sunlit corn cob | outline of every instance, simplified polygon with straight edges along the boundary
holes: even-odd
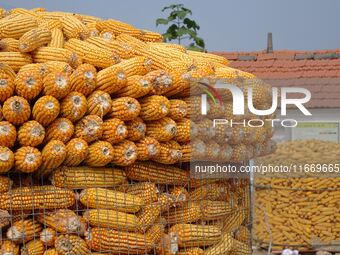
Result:
[[[17,211],[9,210],[0,210],[0,228],[4,229],[4,227],[10,226],[12,223],[21,220],[23,220],[29,217],[32,213],[30,210],[21,210]],[[10,211],[11,213],[8,212]],[[1,244],[0,246],[1,248]]]
[[[60,110],[60,105],[58,100],[52,96],[41,96],[35,103],[32,110],[32,114],[33,118],[41,124],[46,127],[47,126],[55,120],[59,114]]]
[[[21,145],[26,146],[32,146],[34,147],[42,143],[44,139],[45,135],[45,130],[43,126],[38,122],[33,120],[34,121],[30,121],[26,122],[19,128],[18,133],[18,140]]]
[[[169,141],[174,138],[177,134],[177,127],[176,122],[171,119],[167,117],[158,120],[147,122],[147,130],[146,135],[152,137],[161,142],[164,142]]]
[[[8,18],[2,19],[0,21],[0,38],[10,38],[19,39],[22,35],[28,31],[38,26],[36,18],[27,15],[19,14],[12,18]]]
[[[63,165],[68,166],[77,166],[87,157],[88,151],[88,145],[86,141],[80,138],[72,138],[66,145],[66,156]]]
[[[103,29],[103,30],[99,32],[99,37],[100,37],[106,40],[110,41],[115,39],[115,36],[113,32],[109,30],[105,29]],[[95,28],[99,31],[97,28],[97,27]]]
[[[147,230],[146,235],[145,233],[146,238],[150,239],[154,245],[154,246],[160,242],[163,235],[165,231],[166,220],[163,218],[159,218],[156,223],[155,223]]]
[[[71,86],[71,90],[74,91],[79,92],[85,95],[86,96],[90,95],[96,88],[97,84],[96,79],[97,73],[96,69],[93,65],[87,64],[82,64],[77,67],[77,68],[72,74],[70,77]]]
[[[249,243],[251,240],[251,233],[249,229],[248,228],[244,226],[240,226],[237,230],[235,234],[235,239],[246,244],[250,244]]]
[[[137,75],[135,75],[127,77],[127,83],[126,85],[114,94],[118,97],[127,97],[138,98],[142,97],[146,95],[151,91],[152,87],[152,85],[149,80],[148,80],[144,78],[145,76]]]
[[[19,243],[23,243],[31,240],[39,236],[39,233],[42,229],[40,224],[30,219],[26,220],[21,220],[14,222],[11,226],[7,231],[6,235],[8,239],[14,242]]]
[[[187,49],[183,46],[179,44],[170,43],[158,42],[148,42],[147,45],[155,46],[159,48],[160,49],[165,48],[163,49],[171,48],[169,49],[174,49],[182,52],[185,53],[187,52]]]
[[[126,192],[130,194],[139,196],[145,203],[146,204],[151,203],[149,202],[154,202],[158,200],[158,197],[159,191],[155,184],[150,182],[141,182],[126,186],[128,187],[124,189],[124,192]]]
[[[69,39],[64,45],[65,48],[74,52],[81,57],[84,61],[85,62],[97,67],[105,68],[118,63],[120,60],[119,56],[112,52],[111,51],[102,49],[90,43],[76,39]]]
[[[215,69],[215,74],[216,78],[223,79],[227,80],[227,81],[231,79],[234,80],[238,78],[239,79],[246,79],[244,80],[250,79],[254,79],[255,77],[255,75],[249,73],[236,69],[229,67],[219,67]]]
[[[124,168],[127,176],[131,180],[156,182],[154,183],[164,184],[181,185],[187,183],[189,176],[188,172],[179,168],[172,166],[166,166],[162,164],[151,162],[137,162],[130,166]]]
[[[130,194],[112,190],[100,188],[89,188],[83,190],[80,194],[80,202],[85,206],[89,208],[102,209],[110,209],[117,210],[122,212],[133,213],[139,211],[144,204],[143,200],[138,196]]]
[[[147,45],[146,43],[130,35],[126,34],[121,34],[116,37],[117,42],[118,41],[123,42],[131,46],[136,52],[135,56],[136,55],[140,55],[140,53],[144,51]]]
[[[139,103],[136,99],[128,97],[120,97],[122,98],[113,99],[112,102],[111,107],[111,111],[108,115],[109,117],[114,118],[118,118],[124,121],[126,121],[131,120],[135,118],[140,114],[141,108],[140,104]]]
[[[79,167],[64,167],[60,168],[53,172],[52,179],[52,184],[57,187],[72,189],[81,189],[93,187],[110,187],[124,183],[126,181],[126,177],[125,173],[121,170],[116,168],[106,168],[104,167],[96,168],[85,166]]]
[[[103,129],[102,125],[103,123],[102,119],[99,116],[95,115],[88,115],[84,117],[79,121],[78,121],[75,127],[75,137],[84,139],[87,143],[89,143],[97,140],[101,138],[102,137]]]
[[[19,255],[19,249],[20,249],[19,245],[18,245],[13,242],[9,240],[3,240],[0,245],[0,254],[7,255]]]
[[[177,142],[173,141],[168,141],[170,142],[160,143],[160,149],[159,154],[155,157],[152,159],[155,161],[164,164],[174,164],[181,160],[182,156],[181,149],[181,147]]]
[[[124,231],[136,231],[138,228],[138,219],[135,215],[117,211],[113,210],[99,209],[91,209],[86,211],[83,216],[90,225],[94,227],[101,227],[110,229],[114,229]]]
[[[69,64],[74,68],[81,64],[82,60],[81,55],[77,55],[76,52],[65,48],[49,47],[41,47],[32,53],[32,56],[35,63],[43,63],[49,61],[56,61],[65,62]]]
[[[53,229],[59,233],[66,233],[71,234],[84,235],[86,228],[86,224],[84,220],[74,212],[72,210],[66,209],[61,209],[56,211],[50,212],[44,212],[44,214],[40,214],[35,217],[37,221],[44,225]]]
[[[23,8],[15,8],[10,10],[9,9],[8,14],[20,14],[29,16],[33,18],[38,18],[37,14],[31,10],[27,10]]]
[[[182,144],[180,149],[181,151],[182,156],[181,158],[181,162],[190,162],[192,157],[191,158],[192,152],[192,146],[190,141],[189,143],[183,144]]]
[[[172,78],[170,74],[163,70],[154,70],[156,71],[152,71],[145,75],[144,78],[147,80],[152,84],[152,88],[151,93],[156,95],[160,95],[164,94],[169,90],[171,89],[173,83],[172,82]]]
[[[29,100],[33,99],[38,96],[43,88],[43,81],[41,76],[40,73],[32,71],[30,72],[25,72],[19,71],[15,80],[15,91],[17,95]]]
[[[45,255],[58,255],[58,253],[55,248],[52,248],[47,250],[42,254]]]
[[[179,247],[189,247],[206,246],[215,244],[219,242],[221,238],[221,232],[219,228],[215,226],[209,225],[205,225],[183,224],[177,224],[170,227],[169,233],[177,234],[178,238],[178,243]]]
[[[159,142],[155,139],[151,137],[146,137],[140,140],[135,143],[137,147],[137,159],[143,161],[152,159],[156,157],[157,157],[160,152],[160,146]]]
[[[37,149],[33,147],[28,146],[25,146],[21,147],[16,151],[14,155],[15,159],[15,169],[25,173],[31,173],[37,171],[40,166],[42,163],[42,156],[41,152]]]
[[[204,250],[203,249],[198,247],[193,247],[195,248],[182,249],[176,254],[181,255],[202,255],[204,254]]]
[[[106,29],[112,31],[115,35],[124,34],[128,34],[132,36],[136,37],[140,36],[141,32],[140,30],[136,28],[129,24],[116,20],[110,19],[109,19],[102,21],[98,21],[96,24],[97,29],[101,31],[104,29]]]
[[[171,106],[169,101],[166,97],[162,96],[154,95],[152,96],[146,97],[140,100],[141,106],[141,112],[140,116],[143,120],[147,121],[156,120],[160,119],[164,117],[169,114],[170,106]]]
[[[170,194],[171,195],[174,202],[174,206],[184,205],[183,204],[183,203],[188,201],[189,199],[189,194],[186,188],[184,187],[179,186],[175,186],[169,190]]]
[[[47,44],[51,41],[51,32],[49,29],[45,28],[36,28],[27,32],[20,37],[19,42],[19,50],[22,52],[29,52],[33,51],[38,48]]]
[[[42,241],[38,240],[33,240],[29,242],[24,244],[21,249],[21,254],[24,255],[43,255],[44,251],[45,251],[45,247]]]
[[[137,117],[137,118],[134,119],[125,123],[125,124],[127,128],[127,139],[131,141],[138,141],[144,138],[145,138],[146,129],[146,125],[143,121],[142,119]]]
[[[38,16],[45,20],[56,20],[60,21],[61,18],[66,15],[71,15],[76,17],[80,19],[81,21],[81,16],[79,14],[75,14],[70,12],[64,12],[58,11],[50,12],[44,11],[41,11],[37,12]]]
[[[2,38],[4,39],[0,40],[0,51],[3,52],[19,52],[19,40],[11,38]]]
[[[63,142],[63,143],[67,143],[71,138],[73,134],[75,129],[72,123],[69,119],[65,118],[58,118],[52,122],[46,129],[45,142],[48,142],[52,140],[59,140]]]
[[[5,173],[7,172],[13,167],[14,163],[14,154],[10,149],[6,147],[0,146],[0,173]]]
[[[235,209],[234,211],[230,213],[230,215],[223,220],[223,224],[222,231],[224,233],[229,233],[236,230],[241,226],[245,219],[247,212],[247,210],[245,209]]]
[[[38,23],[38,27],[46,28],[50,30],[52,30],[56,28],[58,29],[62,29],[62,24],[60,20],[58,19],[52,20],[52,19],[50,20],[44,19],[42,20],[38,20],[39,24]]]
[[[62,100],[61,105],[60,113],[62,118],[63,117],[68,119],[72,122],[75,122],[79,120],[84,116],[87,111],[87,102],[86,98],[82,93],[76,92],[75,92],[74,91],[70,93]]]
[[[126,60],[122,60],[117,66],[118,66],[123,69],[127,77],[129,77],[135,75],[145,75],[150,71],[151,71],[151,60],[145,57],[141,57],[137,56]]]
[[[49,47],[62,48],[63,48],[65,40],[62,29],[58,28],[54,28],[52,29],[51,30],[51,39],[49,43],[48,44]]]
[[[87,28],[85,24],[84,24],[76,17],[68,15],[66,15],[62,17],[61,20],[63,27],[63,32],[68,39],[73,38],[82,39],[86,39],[89,35],[89,29]]]
[[[9,98],[4,102],[2,112],[3,110],[3,115],[5,119],[14,125],[20,125],[27,121],[29,119],[31,112],[30,106],[26,99],[22,97],[16,96],[14,96]]]
[[[4,176],[0,176],[0,192],[3,193],[9,191],[11,187],[13,182],[9,178]],[[1,223],[0,225],[1,227]]]
[[[90,254],[90,251],[86,243],[83,239],[76,235],[61,235],[59,236],[58,236],[55,242],[55,248],[59,255],[80,254]]]
[[[226,217],[231,213],[233,209],[231,207],[229,203],[230,202],[222,201],[217,201],[205,200],[200,202],[200,206],[201,206],[203,220],[213,220],[222,219]]]
[[[5,72],[0,69],[0,102],[4,102],[14,94],[15,86],[14,80],[15,78],[15,72],[14,74],[14,78],[12,75]]]
[[[14,80],[16,76],[16,74],[12,67],[9,65],[5,63],[0,63],[0,70],[1,74],[5,74],[9,76],[8,77],[12,78]]]
[[[108,142],[112,144],[118,143],[125,139],[127,137],[128,133],[127,127],[125,126],[124,122],[119,119],[115,118],[111,118],[104,121],[102,126],[103,130],[103,134],[101,139]]]
[[[231,235],[227,233],[228,234],[224,234],[220,237],[221,239],[219,242],[205,250],[204,254],[207,255],[227,254],[231,254],[228,252],[231,252],[233,247],[234,241],[234,240]],[[237,254],[239,254],[238,252]]]
[[[56,231],[52,228],[47,227],[43,229],[40,234],[40,242],[41,240],[45,247],[46,246],[51,247],[49,246],[54,246],[54,244],[56,237]]]
[[[111,111],[111,105],[112,101],[110,95],[104,91],[96,90],[87,98],[88,106],[87,114],[90,115],[96,115],[102,118],[108,113]]]
[[[191,122],[190,119],[184,118],[180,120],[179,119],[176,123],[177,127],[177,135],[175,136],[175,140],[181,143],[189,142],[190,140],[191,135],[190,130],[191,130],[190,126]]]
[[[39,74],[41,78],[42,77],[45,76],[48,71],[51,71],[48,68],[47,63],[31,63],[33,64],[29,64],[22,67],[21,68],[19,71],[19,73],[26,73],[24,72],[30,73]],[[69,65],[66,63],[65,63],[65,64]]]
[[[131,233],[124,231],[111,230],[106,228],[92,228],[87,234],[86,241],[91,250],[104,252],[107,251],[119,254],[138,254],[150,252],[154,246],[153,242],[143,234],[137,233]],[[120,241],[124,239],[124,242]]]
[[[147,30],[141,30],[141,36],[138,37],[143,41],[148,42],[162,42],[163,40],[163,36],[161,34]]]
[[[2,146],[9,147],[9,148],[13,147],[16,141],[17,135],[16,129],[14,125],[7,121],[0,121],[0,146]]]
[[[46,68],[44,76],[48,73],[46,72],[51,72],[62,73],[68,76],[70,76],[74,71],[73,67],[68,63],[60,61],[48,61],[44,63],[42,63],[40,64],[46,67],[44,68]]]
[[[199,61],[210,62],[214,62],[219,63],[226,66],[229,64],[228,60],[225,58],[224,57],[209,53],[205,53],[201,52],[188,50],[187,52],[189,55],[190,56],[196,60],[196,59]]]
[[[71,84],[69,78],[65,73],[59,72],[52,72],[48,74],[43,78],[44,87],[43,90],[44,95],[50,95],[58,99],[62,99],[68,95],[71,89]]]
[[[215,183],[207,183],[198,187],[190,192],[190,197],[191,201],[211,200],[220,200],[224,197],[225,197],[228,191],[228,186],[227,186],[223,183],[213,182]]]
[[[104,166],[111,162],[113,158],[114,154],[114,150],[112,146],[109,142],[103,141],[98,141],[91,144],[88,149],[88,154],[84,162],[86,164],[90,166],[97,167]]]
[[[168,117],[169,117],[176,121],[182,119],[187,116],[188,112],[188,107],[186,102],[182,100],[176,99],[170,99],[170,107]]]
[[[203,215],[201,206],[199,202],[187,202],[189,203],[185,203],[182,207],[178,208],[174,208],[170,210],[167,216],[167,220],[168,224],[186,223],[197,222],[198,220],[203,218]]]
[[[58,140],[50,140],[45,146],[42,150],[41,154],[42,156],[42,163],[40,168],[37,173],[38,176],[46,176],[51,173],[54,169],[58,168],[63,162],[66,156],[66,147],[63,142],[62,142]]]
[[[137,159],[137,148],[135,144],[131,141],[127,140],[125,140],[121,142],[113,145],[113,158],[111,162],[117,165],[122,166],[127,166],[133,164]]]
[[[112,94],[118,91],[124,87],[127,83],[126,74],[124,70],[118,65],[113,65],[98,72],[97,77],[97,90],[101,90],[108,93],[108,94]]]

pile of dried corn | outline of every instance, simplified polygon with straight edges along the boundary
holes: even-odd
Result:
[[[330,245],[336,243],[340,240],[340,213],[339,209],[340,187],[340,178],[337,178],[339,171],[335,169],[339,167],[340,145],[337,143],[313,140],[307,140],[303,141],[298,141],[286,142],[278,145],[278,149],[274,154],[258,159],[258,163],[265,165],[296,165],[300,176],[294,178],[295,170],[292,174],[286,173],[284,177],[260,177],[256,179],[256,191],[255,195],[256,199],[255,220],[255,226],[254,231],[257,239],[261,242],[267,244],[270,242],[270,235],[274,245],[282,247],[295,245],[309,247],[312,245]],[[314,172],[320,167],[319,166],[323,167],[324,172],[318,173]],[[304,173],[300,172],[300,166],[305,167]],[[327,172],[331,172],[333,168],[333,174],[326,176]],[[336,176],[334,171],[338,171]]]
[[[63,12],[48,12],[40,8],[29,10],[19,8],[8,11],[0,10],[0,172],[9,176],[0,176],[0,232],[4,235],[0,244],[0,254],[31,254],[88,254],[92,251],[110,253],[134,254],[147,253],[170,254],[179,250],[179,254],[243,254],[250,254],[248,229],[240,226],[248,220],[249,199],[247,182],[192,181],[187,170],[165,165],[190,161],[192,152],[210,160],[223,153],[223,159],[237,163],[270,151],[271,130],[266,127],[254,131],[246,128],[217,130],[213,137],[226,139],[230,142],[223,147],[198,134],[190,144],[192,125],[199,132],[207,127],[207,122],[193,117],[197,124],[188,119],[195,111],[197,100],[189,97],[192,80],[208,77],[212,79],[253,79],[253,75],[230,68],[226,59],[212,54],[187,51],[183,46],[162,43],[161,34],[139,29],[119,21]],[[256,107],[265,107],[269,95],[267,87],[253,83]],[[212,106],[210,116],[217,116],[222,110]],[[124,168],[107,167],[111,164]]]

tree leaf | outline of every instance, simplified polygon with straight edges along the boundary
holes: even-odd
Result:
[[[178,36],[182,36],[188,34],[188,30],[189,31],[187,28],[183,27],[179,28],[177,32]]]
[[[164,7],[162,10],[163,13],[165,10],[172,9],[182,8],[183,6],[183,4],[172,4],[172,5]]]
[[[188,28],[192,28],[196,30],[196,29],[199,30],[200,28],[200,27],[194,20],[187,18],[186,17],[183,21],[183,23],[187,25]]]
[[[159,24],[166,25],[167,25],[169,21],[167,20],[169,19],[158,18],[156,21],[156,26],[161,25]]]
[[[203,39],[199,37],[195,37],[194,40],[197,45],[203,48],[205,48],[205,43]]]
[[[185,11],[189,14],[192,15],[192,11],[190,9],[183,7],[183,6],[182,4],[181,10]]]

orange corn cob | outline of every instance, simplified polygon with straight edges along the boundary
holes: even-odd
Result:
[[[160,218],[156,223],[152,225],[146,233],[146,235],[145,233],[146,238],[150,239],[154,245],[155,246],[161,239],[165,231],[166,220],[162,218]]]
[[[148,94],[151,90],[152,89],[151,84],[148,80],[143,77],[145,76],[138,75],[128,76],[126,85],[114,94],[118,97],[128,97],[137,98],[142,97]]]
[[[147,45],[146,43],[130,35],[126,34],[121,34],[116,37],[117,42],[118,41],[123,42],[129,45],[133,48],[136,53],[135,55],[140,55],[142,51],[143,52],[144,52]]]
[[[181,143],[185,143],[190,141],[191,134],[190,132],[191,128],[190,126],[191,122],[190,119],[186,118],[184,118],[176,122],[177,128],[177,136],[176,134],[175,140]]]
[[[51,41],[51,32],[49,29],[45,28],[36,28],[27,32],[20,37],[19,42],[19,50],[22,52],[29,52],[33,51],[38,48],[47,44]]]
[[[45,247],[43,242],[39,240],[33,240],[29,242],[23,245],[23,246],[21,249],[21,254],[24,255],[43,255],[44,251],[45,251]]]
[[[182,156],[181,158],[181,162],[190,162],[192,157],[191,158],[192,152],[192,146],[190,142],[188,142],[190,143],[182,144],[180,149],[181,151]]]
[[[66,148],[63,142],[56,140],[50,140],[42,150],[42,162],[41,167],[38,172],[39,177],[40,176],[45,176],[51,173],[54,169],[59,167],[63,162],[66,156]]]
[[[27,146],[23,146],[16,151],[14,155],[15,159],[15,169],[25,173],[31,173],[37,171],[40,166],[42,163],[42,156],[39,150],[33,147]]]
[[[248,255],[252,254],[252,247],[248,244],[246,244],[237,240],[233,239],[233,246],[231,252],[228,254],[234,255],[238,254],[243,255]]]
[[[136,118],[132,120],[127,122],[126,121],[127,133],[127,139],[131,141],[138,141],[145,138],[146,126],[142,119],[140,118]]]
[[[196,247],[196,248],[181,249],[177,254],[180,255],[202,255],[204,254],[204,250],[201,248]]]
[[[74,71],[70,77],[71,86],[71,90],[74,91],[79,92],[85,95],[86,96],[90,95],[96,88],[97,85],[96,80],[97,72],[95,67],[89,64],[83,64],[78,66],[76,70]]]
[[[64,143],[67,143],[71,138],[73,134],[75,129],[71,121],[66,118],[58,118],[52,122],[47,128],[46,131],[45,142],[48,142],[52,140],[58,140]]]
[[[2,193],[6,192],[10,190],[13,182],[12,181],[10,178],[4,176],[0,176],[0,192]],[[1,223],[0,225],[1,227]]]
[[[223,225],[222,229],[223,233],[229,233],[236,230],[241,226],[245,219],[248,212],[246,209],[237,209],[230,213],[229,217],[225,218],[223,221]]]
[[[35,238],[35,237],[39,235],[39,233],[42,229],[40,224],[30,219],[26,220],[21,220],[14,222],[11,226],[7,231],[6,235],[8,239],[16,243],[26,242],[31,240]]]
[[[61,20],[63,27],[63,32],[68,39],[73,38],[82,39],[86,39],[89,35],[90,32],[86,25],[81,22],[78,18],[70,15],[64,15],[61,19]]]
[[[17,95],[29,100],[33,99],[38,96],[43,88],[43,81],[41,76],[40,73],[34,71],[29,72],[25,72],[19,71],[19,72],[15,80],[15,91]]]
[[[112,118],[118,118],[124,121],[126,121],[131,120],[135,118],[139,115],[141,108],[140,104],[139,103],[136,99],[128,97],[120,97],[122,98],[113,99],[112,102],[111,111],[108,116]]]
[[[0,146],[11,147],[9,148],[13,147],[16,141],[17,134],[15,126],[10,123],[11,122],[5,121],[0,121]]]
[[[8,148],[6,147],[0,146],[0,173],[5,173],[7,172],[13,167],[14,163],[14,155],[12,151]]]
[[[43,90],[44,94],[45,95],[49,95],[53,96],[58,99],[62,99],[68,95],[71,89],[71,86],[69,78],[65,73],[57,72],[53,72],[46,75],[43,80],[44,86]]]
[[[99,37],[100,37],[108,41],[114,40],[115,38],[115,36],[113,32],[109,30],[105,29],[99,32]],[[96,29],[98,30],[97,27]]]
[[[144,77],[147,81],[148,79],[152,85],[152,87],[151,94],[160,95],[164,94],[171,89],[173,83],[172,82],[172,78],[170,74],[163,70],[154,70],[156,71],[152,71],[145,75]]]
[[[105,141],[98,141],[91,144],[88,149],[89,151],[84,163],[90,166],[97,167],[104,166],[110,163],[112,160],[114,156],[114,149],[110,143]]]
[[[147,121],[156,120],[160,119],[166,116],[169,112],[170,107],[170,103],[168,99],[167,98],[163,96],[154,95],[152,96],[146,97],[140,100],[141,106],[141,113],[140,115],[142,119]]]
[[[88,146],[87,142],[80,138],[72,138],[66,145],[66,156],[63,165],[68,166],[77,166],[87,157],[88,151]]]
[[[201,52],[188,50],[187,52],[189,55],[190,56],[196,60],[196,59],[200,61],[209,62],[214,62],[219,63],[223,65],[227,66],[229,63],[227,59],[221,56],[209,53],[205,53]]]
[[[190,198],[192,201],[211,200],[220,200],[224,198],[222,197],[225,197],[227,193],[227,186],[224,185],[226,184],[220,183],[205,183],[199,187],[198,187],[190,192]]]
[[[154,121],[147,122],[147,130],[146,135],[152,137],[161,142],[164,142],[169,141],[174,138],[177,134],[177,127],[176,122],[171,119],[167,117],[164,117],[164,118]]]
[[[93,37],[99,37],[99,32],[96,27],[95,24],[95,22],[91,23],[86,24],[86,25],[89,30],[90,34],[90,38]]]
[[[251,240],[251,234],[250,230],[246,227],[244,226],[240,226],[236,232],[235,235],[235,239],[239,241],[244,243],[249,244]]]
[[[49,47],[62,48],[63,48],[65,40],[62,29],[58,28],[52,28],[51,31],[51,39],[49,43],[48,44]]]
[[[2,110],[2,106],[0,104],[0,121],[2,121],[3,117]]]
[[[163,49],[168,49],[168,48],[177,50],[181,52],[186,53],[187,51],[187,50],[184,46],[177,44],[170,43],[158,42],[147,42],[147,45],[154,46],[160,49],[165,48]]]
[[[97,77],[97,90],[101,90],[108,93],[108,94],[112,94],[118,91],[123,88],[126,84],[127,83],[125,70],[118,65],[113,65],[98,72]]]
[[[151,60],[145,57],[134,57],[126,60],[122,60],[117,66],[118,66],[123,69],[127,77],[129,77],[135,75],[145,75],[150,71],[151,71]]]
[[[74,71],[74,70],[71,66],[71,65],[65,62],[59,61],[48,61],[44,63],[39,64],[44,66],[46,70],[44,76],[45,76],[47,72],[51,72],[62,73],[68,76],[70,76]]]
[[[174,164],[181,160],[182,157],[181,148],[179,144],[176,142],[173,141],[165,143],[160,143],[160,149],[159,153],[153,160],[160,163],[165,164]]]
[[[102,136],[103,130],[103,126],[102,128],[103,123],[102,119],[96,115],[88,115],[84,117],[79,121],[78,121],[75,127],[75,137],[84,139],[87,143],[89,143],[97,140],[101,138]]]
[[[57,232],[52,228],[47,227],[43,229],[40,234],[40,241],[46,246],[51,247],[49,246],[54,246],[55,241]]]
[[[136,142],[137,150],[137,159],[143,161],[152,159],[158,156],[161,150],[159,142],[155,139],[151,137],[146,137]]]
[[[19,52],[19,40],[11,38],[2,38],[4,39],[0,40],[0,51],[3,52]]]
[[[117,165],[121,166],[125,166],[133,164],[137,159],[137,150],[136,145],[131,141],[125,140],[121,142],[113,145],[113,158],[111,162]]]
[[[16,96],[14,96],[9,98],[4,102],[3,107],[3,115],[5,119],[15,125],[20,125],[27,121],[29,119],[31,112],[30,106],[26,99],[22,97]]]
[[[232,147],[233,152],[231,158],[230,157],[230,162],[235,163],[241,163],[247,160],[251,159],[251,155],[250,158],[248,153],[249,151],[246,145],[242,144],[237,145]]]
[[[169,117],[176,121],[176,120],[180,120],[187,116],[188,112],[188,107],[186,102],[178,99],[170,99],[170,106],[169,113],[168,117]]]
[[[13,15],[13,18],[7,18],[1,19],[0,24],[0,38],[11,38],[18,39],[25,33],[30,30],[35,28],[38,24],[37,23],[36,18],[27,15],[19,14],[17,15]]]
[[[72,122],[75,122],[79,120],[84,116],[87,111],[87,102],[86,98],[82,93],[76,92],[71,92],[62,100],[61,105],[61,109],[60,113],[62,118],[63,117],[68,119]]]
[[[73,67],[76,67],[81,64],[83,60],[82,61],[81,55],[75,54],[78,52],[63,48],[52,47],[48,46],[50,47],[41,47],[32,53],[32,56],[35,63],[43,63],[49,61],[56,61],[65,62],[69,64]]]
[[[53,20],[49,20],[43,19],[43,20],[39,22],[39,26],[37,27],[46,28],[50,30],[52,30],[56,28],[58,29],[62,29],[62,24],[60,20],[59,19]]]
[[[156,202],[158,199],[159,190],[158,189],[154,183],[148,182],[141,182],[126,186],[128,187],[124,188],[124,192],[134,195],[138,196],[143,200],[145,204],[147,204],[151,202]]]
[[[15,86],[14,80],[15,74],[15,72],[13,77],[11,74],[5,72],[0,69],[0,102],[4,102],[14,94]]]
[[[0,254],[17,255],[19,255],[19,249],[20,249],[19,245],[18,245],[13,242],[9,240],[4,240],[1,242],[0,249]]]
[[[61,235],[59,236],[58,236],[55,242],[55,248],[59,255],[78,254],[90,254],[90,251],[85,241],[81,238],[75,235]]]
[[[96,115],[102,118],[108,113],[110,112],[112,107],[111,106],[112,101],[110,95],[104,91],[96,90],[87,98],[88,106],[87,114],[90,115]]]
[[[55,248],[51,248],[51,249],[46,250],[43,255],[58,255],[58,253]]]
[[[20,14],[29,16],[33,18],[38,18],[37,14],[30,10],[27,10],[23,8],[15,8],[10,10],[9,9],[8,14],[18,14],[16,15]]]
[[[102,140],[106,141],[112,144],[118,143],[125,139],[128,134],[127,128],[124,124],[124,122],[119,119],[113,118],[111,119],[105,120],[102,126],[103,127],[103,131]]]
[[[18,135],[18,140],[21,145],[26,146],[32,146],[34,147],[42,143],[44,139],[45,135],[45,130],[43,126],[36,121],[29,121],[25,123],[19,128]]]
[[[132,36],[138,37],[141,33],[142,32],[138,29],[129,24],[117,20],[109,19],[108,20],[100,21],[99,20],[96,24],[97,29],[101,31],[105,29],[106,29],[113,32],[115,35],[124,34],[128,34]]]
[[[33,118],[41,124],[46,127],[47,126],[56,119],[59,114],[60,110],[60,105],[58,100],[52,96],[43,96],[38,99],[35,103],[32,110],[32,114]]]
[[[141,36],[139,37],[142,41],[149,42],[162,42],[163,40],[163,36],[161,34],[147,30],[142,30],[141,32]]]
[[[223,254],[230,254],[230,253],[232,250],[234,242],[234,240],[230,234],[224,234],[220,237],[221,239],[221,240],[212,246],[207,249],[204,254],[210,255]],[[238,252],[237,254],[239,254]]]

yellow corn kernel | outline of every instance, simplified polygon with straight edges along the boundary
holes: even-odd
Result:
[[[11,226],[7,231],[6,235],[8,239],[16,243],[27,242],[35,238],[39,235],[39,233],[42,229],[40,224],[30,219],[26,220],[21,220],[14,222]]]
[[[176,121],[180,120],[187,116],[188,112],[188,107],[186,102],[182,100],[176,99],[170,99],[170,106],[169,113],[168,117],[169,117]]]
[[[147,46],[148,45],[144,42],[130,35],[126,34],[121,34],[116,37],[117,42],[118,41],[123,42],[127,44],[131,47],[133,48],[136,53],[135,55],[141,55],[142,52],[144,52]]]
[[[21,249],[21,254],[24,255],[43,255],[44,251],[45,251],[45,247],[43,242],[39,240],[32,240],[31,242],[25,243]]]
[[[42,150],[41,155],[42,153],[42,163],[40,168],[37,173],[38,176],[46,176],[51,173],[54,169],[58,168],[63,162],[66,156],[66,148],[63,142],[56,140],[51,140]]]
[[[43,78],[44,87],[43,90],[44,95],[49,95],[54,97],[58,99],[62,99],[68,95],[71,89],[71,84],[68,75],[62,72],[52,72],[48,74]]]
[[[40,234],[40,240],[43,244],[45,246],[49,247],[54,246],[55,241],[57,232],[52,228],[47,227],[43,229]]]
[[[0,192],[2,193],[6,192],[10,190],[13,182],[12,181],[10,178],[4,176],[0,176]],[[0,226],[2,225],[1,223]]]
[[[156,95],[160,95],[164,94],[171,89],[172,85],[173,85],[172,78],[170,74],[163,70],[154,70],[156,71],[152,71],[145,75],[144,77],[147,81],[148,79],[152,85],[152,89],[150,93]]]
[[[191,133],[191,120],[187,118],[183,118],[183,119],[176,121],[177,129],[177,135],[175,136],[175,140],[181,143],[191,142],[190,141]]]
[[[39,95],[43,88],[43,81],[41,76],[39,72],[34,71],[28,72],[19,71],[15,80],[15,91],[17,95],[22,97],[28,100],[32,100],[33,99]]]
[[[138,98],[142,97],[146,95],[150,92],[152,88],[152,84],[146,79],[145,80],[144,76],[138,75],[128,76],[126,86],[125,86],[116,92],[115,91],[115,95],[118,97],[127,97]]]
[[[55,242],[55,248],[59,255],[78,254],[90,254],[90,251],[86,243],[83,239],[76,235],[61,235],[59,236],[58,236]]]
[[[6,73],[1,70],[0,71],[0,102],[4,102],[14,94],[15,86],[14,80],[11,76],[11,75]],[[15,73],[14,76],[15,78]]]
[[[129,34],[129,35],[137,37],[140,36],[141,32],[140,30],[136,28],[131,25],[117,20],[109,19],[108,20],[100,21],[99,20],[96,24],[97,29],[101,31],[105,29],[106,29],[113,32],[115,35],[124,34]]]
[[[153,160],[160,163],[165,164],[174,164],[180,161],[182,157],[181,148],[181,147],[178,143],[174,141],[169,141],[171,142],[164,143],[160,143],[160,150],[158,154]]]
[[[119,64],[116,65],[123,69],[127,77],[135,75],[146,75],[150,70],[151,72],[151,61],[149,58],[145,57],[134,57],[126,60],[122,60]]]
[[[20,246],[9,240],[3,240],[0,246],[0,254],[17,255],[19,255],[19,252]]]
[[[161,34],[147,30],[142,30],[141,32],[141,36],[139,37],[142,41],[149,42],[162,42],[163,40],[163,36]]]

